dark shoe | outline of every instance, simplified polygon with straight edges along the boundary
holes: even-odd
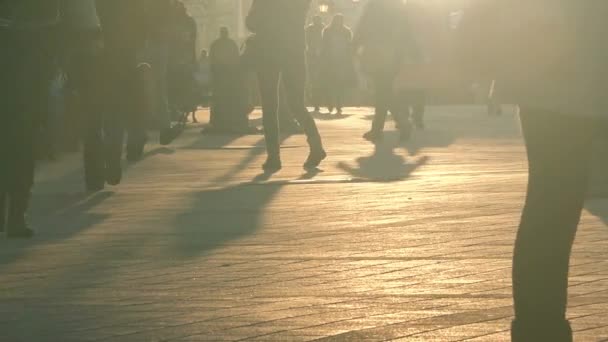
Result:
[[[95,193],[104,190],[105,186],[105,184],[103,183],[92,183],[86,185],[86,191],[89,193]]]
[[[25,219],[24,215],[19,215],[19,217],[14,218],[10,218],[7,225],[7,238],[16,239],[27,239],[33,237],[34,231],[28,227]]]
[[[282,164],[280,158],[281,157],[269,156],[266,161],[262,166],[262,169],[267,173],[273,173],[277,172],[282,168]]]
[[[383,137],[383,132],[380,132],[374,131],[373,130],[368,132],[363,135],[363,138],[371,142],[374,142],[381,141]]]
[[[174,127],[169,127],[171,128],[165,128],[160,131],[160,135],[159,139],[161,145],[166,146],[172,143],[179,135],[180,131],[178,128]]]
[[[552,322],[546,322],[541,319],[533,322],[524,323],[513,320],[511,327],[511,338],[512,342],[539,342],[543,341],[560,342],[572,342],[573,340],[572,330],[568,321]]]
[[[112,162],[114,163],[109,163],[106,169],[106,183],[114,186],[120,184],[120,183],[122,179],[122,168],[120,164],[120,162]]]
[[[317,168],[320,164],[327,156],[326,152],[322,149],[318,149],[320,150],[313,151],[310,153],[307,159],[303,165],[305,169],[313,169]]]

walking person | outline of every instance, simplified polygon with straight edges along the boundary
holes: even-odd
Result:
[[[342,110],[344,103],[346,89],[354,83],[355,73],[352,61],[352,43],[353,35],[351,30],[344,23],[344,15],[338,14],[333,17],[331,24],[323,30],[321,60],[323,64],[323,72],[328,99],[329,106],[328,107],[330,115],[335,108],[338,115],[342,115]]]
[[[319,113],[323,100],[323,85],[321,65],[322,65],[322,56],[321,58],[323,39],[323,30],[325,29],[325,25],[321,16],[317,15],[314,16],[311,24],[306,29],[306,56],[308,69],[308,89],[310,104],[314,105],[314,112]]]
[[[326,157],[326,153],[323,147],[321,137],[315,122],[305,105],[306,62],[305,57],[305,22],[311,0],[254,0],[247,18],[247,26],[256,35],[255,42],[251,48],[256,49],[258,77],[262,101],[264,131],[268,157],[263,166],[264,171],[268,173],[276,172],[281,169],[278,108],[278,91],[281,80],[285,87],[286,98],[291,111],[299,123],[307,137],[310,153],[304,165],[306,169],[316,168]]]
[[[409,120],[409,105],[400,102],[400,98],[393,89],[395,78],[407,54],[416,54],[416,48],[409,28],[405,3],[400,0],[370,0],[366,7],[355,32],[353,45],[355,52],[360,54],[360,61],[363,69],[372,79],[375,95],[375,112],[371,130],[364,135],[365,139],[375,142],[382,139],[386,118],[390,109],[400,131],[400,140],[408,140],[411,133],[411,124]]]
[[[86,27],[81,27],[82,20],[86,21],[85,13],[90,13],[92,2],[57,1],[12,0],[0,2],[0,42],[2,49],[0,56],[0,85],[1,89],[0,106],[0,166],[0,231],[5,230],[8,238],[31,238],[35,233],[28,225],[26,217],[34,181],[35,157],[34,153],[36,134],[48,109],[49,94],[48,90],[54,73],[54,62],[59,52],[72,41],[73,37],[87,37]]]
[[[497,1],[481,2],[467,12],[463,22],[462,61],[469,70],[475,71],[478,79],[495,80],[501,100],[519,104],[522,129],[528,153],[529,175],[527,194],[515,245],[513,264],[513,292],[515,315],[511,330],[512,342],[544,341],[567,342],[573,341],[572,330],[566,316],[569,260],[584,203],[590,166],[594,128],[608,120],[607,105],[604,86],[608,70],[608,47],[604,40],[607,29],[608,1],[586,1],[544,0],[514,4]]]

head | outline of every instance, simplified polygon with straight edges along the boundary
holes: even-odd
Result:
[[[200,58],[203,59],[209,58],[208,57],[208,51],[205,49],[203,49],[200,54]]]
[[[220,38],[225,39],[229,38],[229,31],[227,27],[221,27],[219,33]]]
[[[314,25],[319,26],[323,25],[323,20],[321,16],[317,15],[313,17],[312,21]]]
[[[331,24],[331,26],[338,27],[344,26],[344,22],[345,22],[343,14],[336,14],[333,18]]]

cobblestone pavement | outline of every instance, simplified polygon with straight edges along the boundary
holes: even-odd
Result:
[[[511,316],[510,257],[526,183],[525,153],[513,110],[501,117],[487,117],[481,107],[431,107],[428,113],[427,130],[416,132],[411,143],[399,145],[391,124],[383,143],[375,147],[360,138],[370,124],[370,109],[351,109],[341,118],[324,115],[317,117],[330,155],[318,174],[306,174],[300,169],[307,152],[303,135],[284,138],[284,170],[267,180],[259,175],[264,156],[262,136],[202,136],[196,126],[189,129],[173,146],[166,148],[151,144],[143,161],[127,166],[123,185],[92,195],[83,194],[79,155],[65,156],[60,162],[40,166],[31,219],[39,234],[31,241],[0,240],[0,341],[298,341],[319,339],[330,341],[507,341]],[[575,246],[570,289],[570,313],[578,341],[608,341],[608,201],[596,199],[589,201]]]

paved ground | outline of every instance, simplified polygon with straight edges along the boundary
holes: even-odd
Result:
[[[41,166],[31,221],[40,233],[30,242],[0,240],[0,341],[220,341],[224,340],[281,341],[324,339],[331,341],[507,341],[511,310],[510,257],[526,181],[524,150],[513,113],[490,119],[477,107],[436,107],[429,110],[427,131],[416,133],[412,142],[399,147],[395,133],[388,133],[384,143],[375,147],[359,138],[370,123],[369,110],[351,109],[345,118],[318,117],[330,156],[319,174],[304,174],[300,166],[307,152],[303,136],[286,137],[284,144],[284,170],[266,181],[259,175],[264,153],[260,136],[228,137],[200,135],[193,127],[169,149],[151,145],[144,160],[128,167],[123,185],[91,196],[82,194],[79,156],[67,156],[57,163]],[[590,200],[575,249],[572,271],[570,313],[579,341],[608,340],[608,200]]]

